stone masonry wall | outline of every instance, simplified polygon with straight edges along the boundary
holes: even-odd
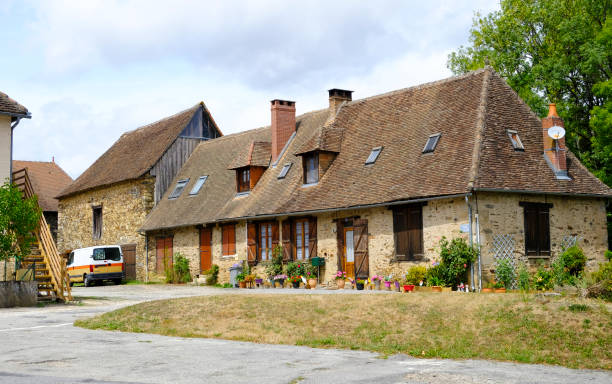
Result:
[[[493,236],[499,234],[511,234],[515,241],[515,258],[525,260],[524,214],[519,202],[523,201],[528,202],[552,203],[549,213],[551,252],[553,258],[560,253],[563,237],[570,235],[579,237],[578,244],[583,250],[588,260],[587,269],[596,269],[598,264],[605,261],[604,252],[608,249],[607,238],[605,201],[601,199],[535,195],[528,194],[492,193],[478,193],[476,197],[480,226],[480,235],[483,281],[491,281],[494,267],[493,246]]]
[[[97,245],[114,244],[122,245],[127,244],[136,244],[136,271],[138,279],[145,279],[145,238],[137,232],[144,222],[146,216],[153,207],[153,192],[154,178],[142,178],[88,191],[61,199],[59,203],[58,218],[58,249],[61,253],[66,250],[80,248]],[[100,239],[93,239],[92,233],[93,221],[93,214],[92,207],[102,205],[102,235]]]

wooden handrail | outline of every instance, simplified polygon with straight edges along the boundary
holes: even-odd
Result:
[[[41,214],[38,227],[36,234],[40,251],[42,256],[49,267],[52,284],[56,287],[56,295],[62,300],[72,300],[68,274],[66,272],[66,267],[65,260],[62,259],[59,254],[44,215]],[[29,198],[35,195],[29,176],[27,169],[24,169],[13,172],[13,182],[22,192],[25,199]]]

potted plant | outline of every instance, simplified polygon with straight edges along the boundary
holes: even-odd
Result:
[[[275,284],[275,286],[278,288],[283,288],[284,286],[284,282],[287,278],[287,275],[283,274],[281,274],[274,276]]]
[[[316,267],[315,267],[310,264],[304,264],[304,276],[306,279],[309,287],[312,289],[316,288],[317,284],[317,272]]]
[[[246,284],[248,288],[253,288],[253,284],[256,278],[256,275],[252,274],[249,274],[245,276],[244,281]]]
[[[259,276],[256,276],[255,281],[256,286],[259,288],[263,288],[263,279],[258,277]]]
[[[432,292],[442,292],[443,281],[437,276],[430,276],[427,281],[429,286],[431,287]]]
[[[409,283],[407,280],[403,285],[404,292],[413,292],[415,287],[415,285],[413,284],[409,284]]]
[[[383,276],[373,275],[371,279],[371,280],[374,284],[376,290],[381,290],[381,283],[383,279]]]
[[[422,266],[413,266],[409,268],[406,274],[406,285],[410,285],[413,287],[409,290],[411,291],[415,290],[415,287],[421,285],[422,287],[427,271],[427,267],[420,265]]]
[[[248,274],[244,271],[243,271],[236,276],[236,280],[239,284],[239,288],[246,288],[246,283],[245,279],[247,275]]]
[[[438,262],[433,262],[431,267],[426,269],[426,277],[427,285],[431,288],[432,292],[442,292],[442,287],[445,283],[444,276],[445,270],[442,264]]]
[[[478,254],[478,249],[469,245],[464,238],[453,238],[450,242],[444,237],[439,241],[440,251],[440,262],[439,264],[440,272],[439,276],[444,286],[451,287],[458,286],[462,281],[467,281],[468,269],[469,265],[475,260]]]
[[[295,289],[299,289],[300,287],[300,283],[302,280],[300,276],[292,276],[288,278],[288,281],[291,283],[293,288]]]
[[[385,276],[384,279],[385,288],[390,291],[391,289],[392,280],[392,276],[390,274],[389,276]]]
[[[356,279],[355,284],[356,282],[356,289],[359,290],[364,290],[365,282],[365,280],[363,279]]]
[[[493,293],[494,289],[494,283],[492,282],[488,282],[486,286],[481,289],[481,293]]]
[[[399,281],[397,280],[394,281],[395,291],[397,292],[401,292],[401,288],[400,288],[401,286]]]
[[[501,259],[496,262],[495,277],[497,286],[495,288],[495,293],[505,293],[506,289],[510,289],[514,280],[515,276],[514,269],[509,259]]]
[[[265,271],[269,282],[271,287],[274,287],[275,283],[275,276],[283,274],[283,253],[282,246],[278,245],[273,249],[273,254],[271,262],[266,267]]]
[[[347,277],[346,274],[346,272],[342,271],[337,271],[336,275],[335,276],[336,286],[337,284],[338,289],[344,289]]]

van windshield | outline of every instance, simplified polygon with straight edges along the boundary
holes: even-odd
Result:
[[[106,260],[119,261],[121,258],[120,252],[119,248],[112,247],[114,248],[98,248],[94,249],[93,258],[95,260]]]

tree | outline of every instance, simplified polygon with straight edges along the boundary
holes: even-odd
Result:
[[[470,44],[450,54],[447,65],[455,74],[464,73],[484,66],[486,60],[499,73],[529,106],[541,116],[545,115],[547,102],[555,102],[560,115],[564,120],[567,133],[566,143],[569,147],[593,173],[608,185],[612,186],[611,160],[612,136],[612,86],[609,81],[612,70],[612,22],[609,18],[612,0],[501,0],[501,9],[486,16],[475,15],[469,38]]]
[[[36,197],[23,200],[21,191],[16,186],[5,183],[0,189],[0,261],[7,260],[13,258],[20,260],[28,254],[30,246],[34,240],[33,231],[37,228],[41,214]]]

